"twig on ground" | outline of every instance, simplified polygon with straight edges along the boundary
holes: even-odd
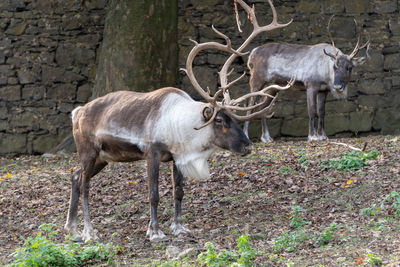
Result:
[[[337,142],[328,142],[331,144],[339,145],[344,146],[356,151],[364,152],[367,146],[368,142],[365,142],[362,149],[343,143]]]

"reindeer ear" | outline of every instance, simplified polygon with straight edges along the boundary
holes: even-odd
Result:
[[[214,109],[210,106],[205,106],[202,113],[205,120],[205,121],[209,121],[212,117],[214,112]]]
[[[358,66],[364,64],[366,60],[366,57],[357,57],[359,58],[354,58],[353,57],[352,62],[354,66]]]

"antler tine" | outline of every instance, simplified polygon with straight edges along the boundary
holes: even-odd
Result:
[[[235,13],[236,21],[239,32],[243,33],[242,32],[241,27],[240,28],[241,24],[238,11],[237,5],[236,1],[234,1],[234,5]]]
[[[333,39],[332,35],[330,31],[330,26],[333,19],[335,15],[332,15],[329,20],[328,23],[327,29],[328,35],[329,39],[330,38],[332,45],[336,51],[335,43]]]
[[[221,32],[217,30],[214,26],[215,25],[211,25],[211,27],[215,33],[222,37],[224,40],[225,38],[226,43],[228,47],[231,47],[231,42],[230,38]]]
[[[226,90],[231,87],[244,77],[246,74],[246,73],[245,71],[242,75],[233,81],[226,85],[226,87],[219,87],[222,88],[224,90]],[[228,75],[229,77],[229,74]]]
[[[361,32],[358,27],[357,21],[354,18],[354,20],[358,34],[357,43],[353,51],[349,56],[350,59],[354,58],[356,56],[360,49],[362,49],[368,45],[366,53],[368,58],[369,58],[368,49],[369,49],[370,41],[368,37],[368,41],[365,44],[360,47],[361,37]]]

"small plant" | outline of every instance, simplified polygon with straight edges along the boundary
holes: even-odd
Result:
[[[375,256],[374,254],[370,253],[369,253],[365,255],[365,259],[367,259],[371,266],[381,266],[382,264],[382,259],[379,259],[381,258]]]
[[[383,211],[388,210],[389,215],[390,214],[394,214],[395,217],[400,217],[400,193],[395,191],[393,191],[384,198],[378,205],[374,204],[369,208],[362,209],[362,213],[365,215],[370,216],[376,216],[382,213]]]
[[[292,252],[296,250],[299,245],[305,241],[306,241],[312,238],[306,234],[304,230],[300,229],[299,230],[293,231],[290,232],[286,231],[282,234],[282,236],[274,240],[274,249],[275,253],[280,253],[284,251],[288,252]]]
[[[15,259],[11,266],[72,266],[81,265],[89,262],[94,264],[106,261],[112,265],[112,259],[121,248],[112,246],[111,242],[107,244],[96,243],[96,245],[88,246],[83,246],[70,240],[62,244],[57,244],[52,241],[58,233],[53,229],[54,225],[50,224],[44,224],[39,227],[39,231],[35,238],[30,237],[25,240],[24,245],[16,250],[13,254]]]
[[[308,167],[310,163],[309,162],[308,156],[305,154],[309,152],[308,151],[307,149],[301,149],[299,152],[300,157],[298,158],[298,162],[304,166],[307,166]]]
[[[299,206],[292,206],[292,213],[290,223],[290,227],[297,229],[298,228],[302,227],[307,224],[309,223],[306,221],[298,214],[304,210]]]
[[[334,221],[329,227],[322,232],[320,234],[318,238],[317,239],[317,243],[321,246],[326,245],[331,242],[334,238],[336,230],[336,225],[337,225]]]
[[[237,251],[232,251],[224,250],[217,252],[214,245],[210,242],[205,243],[206,252],[201,253],[198,257],[200,264],[207,266],[216,266],[214,267],[223,266],[254,266],[254,260],[259,253],[255,249],[251,248],[250,244],[248,242],[248,236],[244,235],[239,237],[237,241]]]
[[[321,169],[335,169],[343,171],[353,171],[358,170],[362,167],[368,165],[368,160],[373,160],[377,158],[379,154],[380,153],[376,150],[371,150],[373,151],[366,152],[352,151],[347,153],[339,159],[333,159],[326,163],[326,161],[323,161],[320,166]]]
[[[281,176],[285,175],[290,174],[291,170],[291,168],[286,166],[281,168],[280,167],[279,174]]]

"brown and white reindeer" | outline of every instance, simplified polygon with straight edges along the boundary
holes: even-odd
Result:
[[[361,33],[359,33],[357,43],[351,54],[346,55],[336,47],[330,32],[330,26],[333,16],[329,19],[328,28],[328,34],[332,44],[327,44],[323,43],[314,45],[307,45],[283,43],[269,43],[253,49],[248,58],[248,67],[250,70],[250,91],[255,92],[262,89],[266,84],[273,83],[281,83],[291,77],[296,77],[296,82],[292,89],[306,90],[309,119],[309,126],[308,141],[327,139],[324,129],[325,103],[328,92],[330,91],[334,97],[339,99],[347,97],[347,86],[351,78],[352,68],[365,62],[365,57],[356,57],[359,50],[367,46],[366,55],[368,56],[369,41],[360,47]],[[261,119],[262,127],[261,142],[271,142],[272,139],[269,134],[267,123],[267,118]],[[248,137],[248,132],[249,120],[244,125],[244,131]],[[253,105],[255,99],[250,99],[250,105]],[[357,29],[357,24],[355,20],[354,21]],[[318,122],[315,120],[318,116]]]
[[[80,195],[83,194],[84,227],[82,235],[83,242],[97,238],[89,218],[89,183],[91,178],[98,173],[110,162],[128,162],[140,160],[147,160],[147,174],[151,217],[147,233],[151,241],[157,241],[165,238],[165,234],[160,230],[157,215],[157,208],[159,200],[158,182],[160,162],[172,161],[172,178],[175,213],[171,228],[172,232],[176,235],[189,232],[188,228],[183,225],[181,215],[181,204],[183,197],[183,176],[204,180],[210,176],[207,160],[212,153],[219,148],[242,154],[249,154],[251,144],[236,120],[246,120],[260,117],[269,112],[275,99],[267,106],[261,103],[245,108],[245,103],[251,96],[262,96],[265,102],[269,101],[266,89],[234,99],[230,99],[228,90],[238,79],[228,83],[227,79],[228,73],[221,71],[220,75],[222,87],[212,96],[201,87],[194,76],[192,65],[195,56],[201,51],[207,49],[215,49],[231,53],[236,56],[244,55],[238,50],[232,49],[230,39],[214,29],[215,32],[227,41],[226,45],[214,42],[196,44],[188,56],[185,70],[195,88],[208,103],[194,101],[189,95],[180,89],[169,87],[160,89],[147,93],[142,93],[127,91],[117,91],[96,99],[81,107],[74,109],[72,113],[73,133],[81,166],[72,176],[72,187],[67,220],[64,229],[73,234],[77,234],[77,212]],[[271,0],[268,2],[275,13],[272,24],[256,30],[260,32],[283,27],[287,25],[277,23],[275,10]],[[290,84],[285,87],[274,85],[270,87],[279,90],[287,89]],[[242,6],[248,8],[242,0],[234,0]],[[247,111],[251,112],[245,116],[239,114]],[[224,65],[225,70],[229,69],[229,63]],[[223,94],[225,99],[219,101]]]

